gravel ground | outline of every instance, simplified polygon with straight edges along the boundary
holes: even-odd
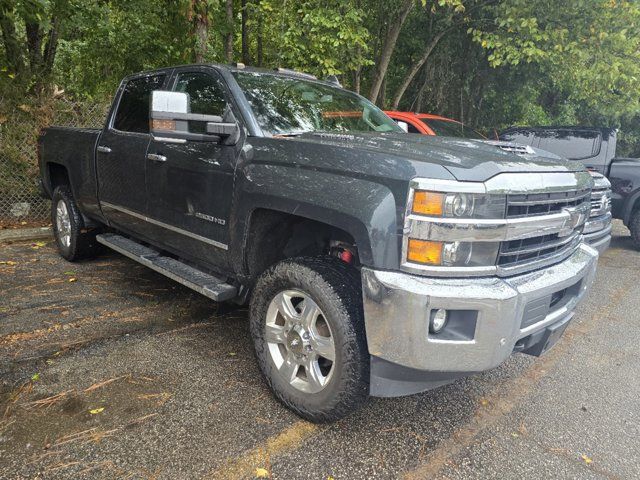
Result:
[[[437,478],[640,478],[640,393],[638,344],[640,296],[637,286],[640,269],[640,253],[633,250],[625,228],[616,223],[612,248],[601,258],[596,283],[562,340],[551,352],[539,359],[517,354],[495,370],[426,393],[398,399],[372,399],[361,411],[335,424],[319,426],[304,422],[278,404],[261,381],[253,356],[244,309],[224,311],[220,306],[115,253],[107,253],[92,261],[72,265],[59,258],[50,242],[0,245],[0,478],[241,478],[270,477],[274,479]]]

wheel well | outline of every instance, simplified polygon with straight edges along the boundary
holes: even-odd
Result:
[[[246,268],[251,278],[255,280],[265,269],[283,259],[301,256],[331,255],[343,258],[348,263],[355,265],[359,263],[357,247],[353,237],[346,231],[318,221],[286,213],[265,209],[257,209],[251,215],[249,231],[246,241],[247,251],[245,256]]]
[[[60,185],[70,185],[69,177],[67,169],[62,165],[54,163],[49,163],[47,166],[48,172],[49,184],[50,190],[52,194],[56,187]]]

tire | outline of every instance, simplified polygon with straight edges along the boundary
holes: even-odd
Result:
[[[252,296],[250,307],[250,329],[254,341],[256,357],[264,378],[278,400],[303,418],[313,422],[330,422],[340,419],[360,407],[369,396],[369,359],[364,326],[360,275],[356,269],[335,258],[328,257],[302,257],[284,260],[271,267],[259,277]],[[299,311],[312,312],[307,318],[314,318],[313,304],[320,310],[312,326],[300,332],[306,322],[302,321],[289,330],[283,343],[275,345],[273,334],[267,336],[267,323],[271,317],[286,323],[278,305],[294,305],[297,300],[296,293],[307,297],[295,306],[300,319],[304,317]],[[307,362],[306,367],[300,368],[291,377],[288,365],[296,361]],[[287,332],[287,328],[276,324],[270,324],[270,332]],[[333,343],[333,361],[327,360],[332,356],[328,345]],[[294,348],[302,348],[302,354],[293,353]],[[281,356],[283,361],[279,369],[277,362]],[[293,347],[296,340],[300,340],[301,345]],[[278,333],[276,342],[283,338]],[[306,372],[315,372],[308,377]]]
[[[52,206],[51,215],[54,235],[59,252],[62,257],[71,262],[93,257],[97,254],[99,245],[96,240],[96,229],[89,231],[85,229],[83,218],[76,204],[70,189],[67,185],[61,185],[55,188],[52,198]]]
[[[629,229],[631,234],[631,238],[634,246],[637,250],[640,250],[640,209],[636,209],[632,214],[631,220],[629,224]]]

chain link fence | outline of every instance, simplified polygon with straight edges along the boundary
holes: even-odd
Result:
[[[37,139],[41,129],[50,125],[92,128],[101,128],[105,120],[109,104],[105,102],[97,102],[79,101],[64,97],[60,97],[44,102],[21,104],[8,113],[0,113],[0,227],[4,227],[25,224],[46,224],[49,218],[50,202],[40,196],[38,187],[39,175],[37,156]]]

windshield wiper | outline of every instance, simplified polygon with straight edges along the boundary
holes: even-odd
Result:
[[[272,136],[277,137],[294,137],[302,135],[306,133],[308,133],[313,132],[310,130],[308,131],[288,132],[275,134]]]

